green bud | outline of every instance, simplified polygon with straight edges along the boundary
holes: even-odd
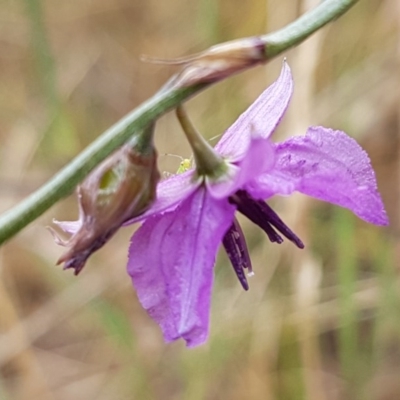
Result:
[[[184,64],[183,69],[169,82],[168,86],[179,87],[185,87],[218,81],[248,68],[266,61],[265,44],[261,37],[249,37],[228,42],[216,45],[201,53],[179,59],[169,61],[168,64]]]

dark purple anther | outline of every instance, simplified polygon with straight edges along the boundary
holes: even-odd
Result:
[[[245,269],[247,269],[249,273],[252,273],[252,266],[245,239],[243,232],[236,218],[234,220],[231,226],[228,230],[223,238],[223,245],[241,285],[246,290],[250,289],[249,288],[246,276]]]
[[[245,190],[240,190],[230,197],[230,202],[236,205],[239,212],[240,212],[266,232],[271,242],[275,242],[279,244],[283,242],[282,237],[273,229],[275,228],[283,235],[301,249],[305,247],[300,239],[287,226],[272,209],[264,201],[253,199]]]

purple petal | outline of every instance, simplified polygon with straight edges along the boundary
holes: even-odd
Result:
[[[215,148],[221,155],[235,159],[240,158],[247,148],[253,131],[263,138],[269,138],[281,120],[289,103],[293,90],[293,82],[290,69],[284,60],[280,76],[277,81],[268,87],[255,101],[235,122],[225,133]]]
[[[341,131],[336,131],[322,127],[310,127],[305,136],[294,137],[278,145],[276,149],[276,164],[273,173],[265,174],[259,181],[266,191],[275,194],[288,194],[295,190],[319,199],[348,208],[365,221],[379,225],[387,225],[388,221],[381,198],[378,192],[375,175],[370,163],[368,156],[356,141]]]
[[[131,276],[140,301],[149,314],[161,327],[166,342],[182,338],[186,341],[188,346],[195,346],[204,342],[208,337],[209,316],[213,271],[216,253],[222,238],[232,222],[235,208],[225,200],[215,200],[203,188],[199,188],[173,211],[149,218],[133,236],[129,252],[128,271]]]
[[[139,216],[129,220],[124,223],[124,226],[132,224],[146,219],[151,216],[156,215],[162,212],[172,210],[182,201],[192,194],[198,187],[201,183],[201,180],[194,181],[193,170],[189,170],[181,174],[174,175],[160,182],[157,187],[156,201],[152,204],[151,208]]]
[[[218,182],[207,182],[208,190],[211,195],[216,198],[226,198],[233,194],[240,189],[246,189],[249,184],[252,188],[251,182],[261,174],[272,169],[275,162],[275,152],[274,145],[268,140],[263,139],[259,137],[252,137],[247,151],[243,158],[243,160],[237,163],[237,166],[231,164],[225,180]]]

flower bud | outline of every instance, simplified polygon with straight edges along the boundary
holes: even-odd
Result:
[[[68,251],[61,256],[57,264],[65,263],[64,269],[73,268],[76,275],[80,272],[89,256],[101,247],[109,240],[125,221],[141,214],[146,211],[155,199],[157,184],[160,176],[156,164],[156,150],[151,145],[151,151],[140,153],[129,145],[126,145],[117,151],[92,171],[81,185],[77,189],[79,208],[79,220],[74,222],[62,222],[54,221],[61,229],[73,235],[66,241],[61,240],[53,230],[52,232],[57,243],[69,247]]]
[[[207,50],[199,54],[176,60],[175,64],[183,64],[186,66],[166,85],[170,86],[185,87],[203,83],[208,83],[218,81],[226,77],[266,60],[265,53],[265,43],[258,37],[250,37],[248,38],[236,40],[213,46]]]

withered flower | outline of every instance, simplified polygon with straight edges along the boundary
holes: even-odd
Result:
[[[155,199],[156,187],[160,177],[156,164],[156,152],[151,142],[143,153],[129,143],[117,151],[92,171],[81,185],[77,189],[79,208],[79,219],[75,221],[54,221],[63,231],[72,234],[67,241],[62,240],[52,229],[51,231],[57,243],[70,248],[59,258],[57,264],[64,263],[64,269],[74,268],[75,276],[81,271],[90,255],[104,245],[116,232],[124,222],[145,212]]]

